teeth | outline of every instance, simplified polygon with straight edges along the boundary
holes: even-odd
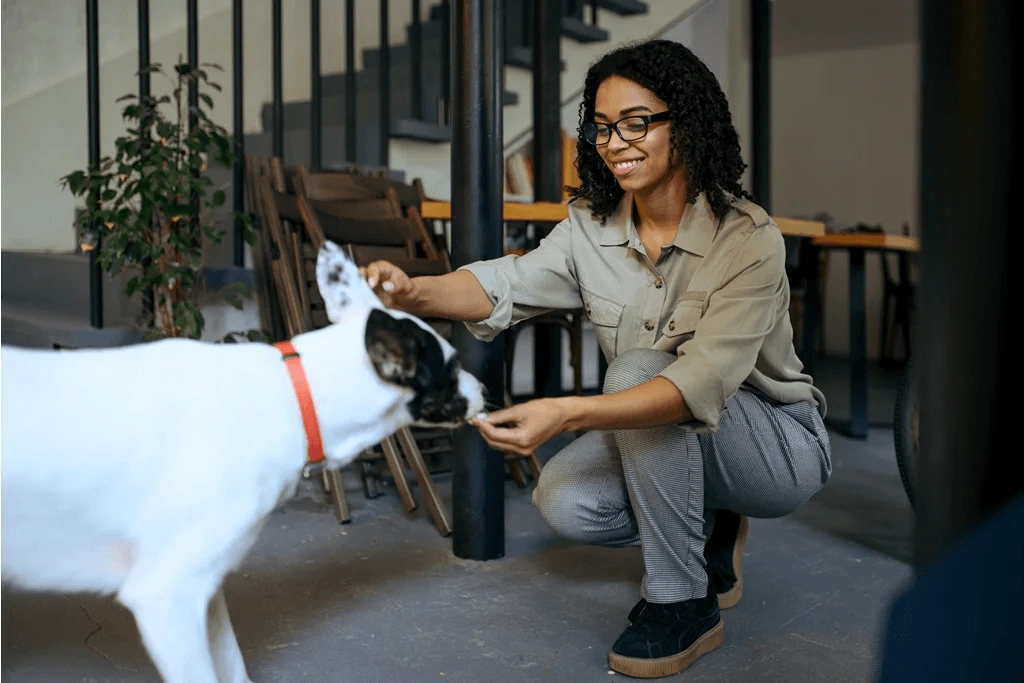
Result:
[[[636,166],[640,163],[640,160],[630,160],[632,161],[619,162],[614,164],[614,167],[617,169],[623,170],[632,168]]]

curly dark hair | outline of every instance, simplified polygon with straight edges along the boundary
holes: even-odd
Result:
[[[721,219],[730,208],[729,194],[738,197],[752,198],[740,185],[740,178],[746,166],[741,157],[739,138],[732,122],[727,100],[715,76],[693,52],[681,44],[666,40],[652,40],[621,47],[603,56],[590,67],[586,77],[577,130],[578,171],[582,186],[568,189],[572,200],[583,199],[588,201],[593,217],[603,222],[616,210],[624,192],[594,146],[583,139],[583,124],[594,120],[596,92],[601,83],[611,76],[620,76],[636,82],[667,103],[671,116],[672,164],[681,155],[688,182],[688,203],[694,203],[698,195],[703,191],[715,216]]]

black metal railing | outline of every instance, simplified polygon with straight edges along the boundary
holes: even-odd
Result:
[[[440,22],[440,50],[443,60],[439,89],[425,84],[424,8],[421,0],[410,0],[411,18],[409,37],[412,118],[421,121],[435,118],[440,127],[450,125],[452,114],[452,70],[457,66],[452,48],[452,0],[439,0],[430,20]],[[238,212],[244,211],[244,174],[245,140],[244,129],[243,0],[232,0],[232,50],[233,136],[238,160],[233,171],[233,209]],[[324,81],[321,67],[322,21],[320,0],[310,0],[310,166],[322,169],[324,162]],[[356,0],[345,0],[344,155],[348,163],[359,165],[356,50]],[[380,0],[378,9],[379,25],[379,45],[377,49],[378,107],[378,165],[387,168],[392,113],[391,84],[391,52],[389,44],[389,0]],[[272,155],[285,158],[285,110],[283,98],[283,33],[281,0],[271,0],[272,91],[270,131]],[[98,0],[86,0],[88,132],[89,164],[99,163],[99,31]],[[150,97],[150,33],[149,0],[137,0],[138,18],[139,98]],[[103,281],[95,249],[90,252],[90,320],[92,327],[103,327]],[[198,67],[198,0],[186,0],[186,26],[188,63]],[[558,5],[561,15],[581,17],[588,6],[591,24],[597,25],[600,0],[562,0]],[[523,15],[522,44],[531,46],[536,0],[523,0],[514,11]],[[243,227],[240,221],[234,221],[232,259],[235,267],[245,266]],[[198,83],[189,87],[189,126],[196,125],[195,108],[198,103]],[[198,197],[191,198],[194,215],[198,213]],[[436,98],[436,112],[430,111],[435,103],[427,101],[427,93]],[[99,239],[95,225],[83,227]],[[502,1],[500,15],[505,16]]]

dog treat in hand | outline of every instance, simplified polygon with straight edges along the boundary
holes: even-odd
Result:
[[[489,417],[487,413],[485,412],[479,412],[475,417],[475,419],[486,421],[489,421]]]

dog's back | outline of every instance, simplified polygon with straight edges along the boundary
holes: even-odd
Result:
[[[152,544],[170,541],[169,534],[185,529],[200,529],[221,511],[213,509],[236,477],[257,476],[261,468],[290,466],[256,460],[239,469],[224,466],[226,461],[254,451],[265,452],[278,439],[280,451],[287,452],[287,441],[302,440],[302,433],[288,423],[290,388],[283,374],[252,372],[263,357],[279,359],[277,352],[266,345],[220,346],[181,340],[172,340],[122,349],[66,352],[2,348],[2,495],[3,579],[28,589],[117,593],[129,571]],[[240,422],[229,431],[237,441],[232,444],[201,443],[205,435],[224,433],[224,422]],[[197,400],[197,392],[208,392],[221,388],[223,395]],[[160,429],[169,423],[182,426],[176,433]],[[216,421],[222,429],[209,430],[202,427]]]

